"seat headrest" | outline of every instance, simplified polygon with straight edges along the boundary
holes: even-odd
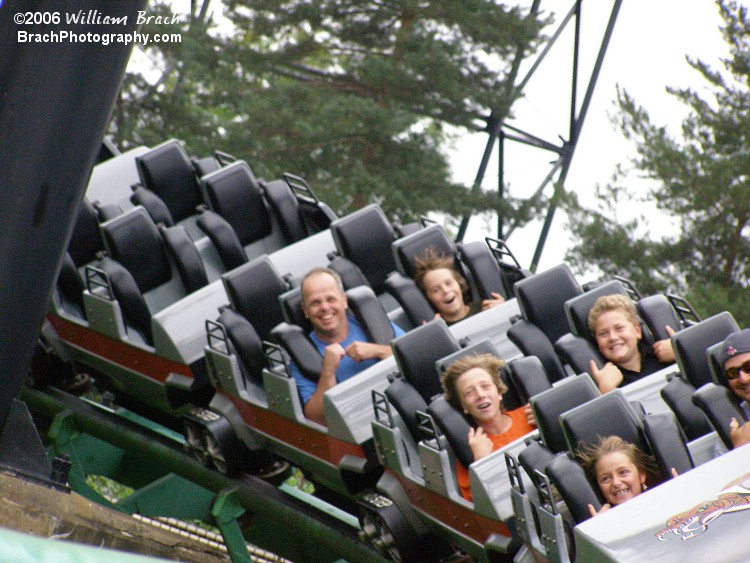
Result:
[[[288,286],[267,255],[263,255],[222,275],[222,281],[231,304],[235,310],[249,320],[262,339],[266,338],[273,327],[284,320],[283,314],[278,299],[281,294],[287,291]]]
[[[273,229],[269,213],[264,201],[263,193],[250,167],[243,161],[237,161],[206,176],[202,180],[212,209],[228,221],[236,233],[242,245],[246,246],[269,235]]]
[[[558,418],[561,414],[601,395],[589,374],[582,374],[577,376],[564,379],[557,385],[530,398],[530,402],[536,418],[539,431],[545,445],[554,453],[558,453],[567,449],[567,442]]]
[[[173,277],[165,245],[157,228],[152,219],[142,207],[137,207],[101,225],[104,240],[110,256],[118,262],[131,273],[141,292],[145,293],[169,281]]]
[[[712,381],[712,374],[707,355],[707,349],[711,346],[722,341],[731,333],[739,330],[739,326],[731,313],[725,311],[703,320],[678,332],[672,338],[675,355],[681,374],[697,388]]]
[[[197,206],[203,202],[199,184],[195,170],[182,144],[174,138],[155,147],[147,153],[136,157],[136,164],[141,181],[144,186],[156,194],[165,204],[170,211],[175,221],[178,222],[194,213]]]
[[[613,280],[570,299],[565,302],[564,307],[569,323],[569,330],[574,334],[589,340],[595,343],[595,338],[589,329],[588,320],[589,313],[595,302],[602,296],[618,294],[628,296],[627,292],[620,281]]]
[[[383,284],[388,274],[396,270],[396,266],[391,249],[391,245],[396,238],[395,232],[379,206],[371,204],[330,223],[330,229],[336,247],[340,255],[348,259],[360,268],[371,285],[376,291],[381,292]]]
[[[616,389],[563,413],[559,417],[565,435],[569,450],[574,453],[581,443],[594,443],[600,438],[615,435],[632,444],[637,446],[646,453],[652,453],[651,448],[645,438],[643,427],[643,422],[620,389]]]
[[[435,367],[435,361],[451,353],[459,350],[460,346],[442,319],[437,319],[412,330],[393,341],[392,346],[397,364],[404,379],[416,389],[428,404],[434,396],[442,393],[438,372]]]
[[[570,330],[564,306],[565,302],[583,293],[583,289],[573,276],[572,272],[567,264],[561,264],[542,272],[538,273],[516,282],[514,286],[514,292],[524,318],[538,327],[544,332],[552,343]]]
[[[444,255],[457,257],[457,250],[445,231],[440,225],[431,225],[414,233],[393,242],[392,249],[396,265],[400,272],[410,278],[414,278],[416,271],[415,261],[427,248],[431,247]],[[460,273],[463,269],[456,258],[456,268]]]

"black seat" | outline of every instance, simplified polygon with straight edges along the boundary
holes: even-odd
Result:
[[[575,279],[569,267],[564,263],[542,272],[528,277],[516,283],[514,287],[514,291],[520,308],[525,319],[540,328],[552,344],[562,336],[571,330],[565,311],[565,302],[583,293],[583,289]]]
[[[595,302],[602,296],[615,294],[629,296],[628,292],[620,281],[614,280],[602,284],[566,301],[564,306],[571,332],[560,337],[554,344],[555,350],[565,363],[571,367],[574,373],[590,372],[590,361],[594,360],[599,367],[607,362],[598,349],[595,337],[591,332],[588,323],[588,315]]]
[[[202,179],[212,211],[202,211],[198,220],[199,227],[210,237],[220,256],[225,267],[230,270],[248,261],[245,247],[270,235],[273,227],[270,215],[265,203],[262,191],[252,171],[244,161],[237,161],[206,176]]]
[[[595,336],[591,333],[588,323],[588,316],[590,311],[594,304],[600,297],[608,295],[621,295],[628,296],[627,291],[620,281],[614,280],[602,284],[582,294],[565,301],[564,307],[569,323],[569,330],[574,334],[595,343]]]
[[[437,395],[442,394],[439,376],[436,367],[436,362],[447,355],[459,350],[460,346],[442,319],[437,319],[416,328],[394,340],[392,344],[395,358],[403,378],[419,392],[427,404]]]
[[[600,392],[589,375],[584,374],[566,379],[556,386],[531,397],[530,402],[535,415],[542,442],[554,453],[558,453],[567,449],[567,442],[562,428],[559,422],[560,415],[565,412],[599,396]]]
[[[330,229],[337,249],[340,255],[354,263],[362,272],[377,293],[382,293],[384,289],[384,283],[388,275],[397,269],[391,249],[391,245],[396,238],[393,228],[388,222],[380,207],[374,204],[369,205],[331,223]]]
[[[166,283],[172,278],[172,274],[167,253],[160,234],[156,226],[142,208],[136,208],[132,211],[102,225],[102,232],[110,257],[116,260],[131,273],[141,292],[146,292],[158,286]]]
[[[424,253],[426,249],[431,248],[444,255],[454,257],[454,266],[458,272],[465,274],[457,255],[457,249],[443,228],[438,225],[431,225],[425,228],[393,242],[392,249],[395,262],[399,271],[408,278],[414,279],[416,272],[416,259]]]
[[[496,357],[500,357],[495,347],[489,339],[483,339],[448,355],[436,361],[435,366],[438,374],[444,373],[455,361],[468,356],[475,356],[483,354],[489,354]],[[503,405],[506,410],[513,410],[524,405],[528,402],[523,396],[511,374],[510,365],[520,359],[516,359],[506,364],[500,371],[500,379],[506,385],[507,390],[503,395]]]
[[[197,259],[195,255],[189,252],[185,254],[186,260],[179,269],[171,260],[165,242],[159,230],[143,208],[137,207],[101,225],[102,234],[110,256],[97,265],[108,274],[124,316],[131,321],[147,342],[152,343],[150,316],[188,294],[187,288],[194,288],[200,285],[200,279],[181,279],[182,275],[200,275],[201,269],[193,261],[191,266],[190,259]],[[175,251],[180,252],[179,247],[172,247]]]
[[[724,444],[730,451],[733,447],[729,426],[732,418],[736,418],[741,425],[746,419],[743,411],[740,407],[737,398],[727,387],[713,383],[708,383],[696,390],[692,397],[693,402],[704,412]]]
[[[672,337],[674,351],[681,375],[696,388],[712,381],[712,371],[706,355],[707,349],[711,346],[722,341],[731,333],[739,330],[739,326],[732,315],[728,312],[724,311],[680,331]]]
[[[683,474],[694,466],[679,426],[671,413],[660,413],[656,415],[647,415],[642,419],[625,397],[621,390],[617,389],[559,415],[566,438],[569,451],[574,452],[584,443],[595,443],[598,439],[614,435],[618,436],[627,442],[635,445],[647,454],[654,455],[658,463],[664,480],[670,478],[672,468]]]
[[[264,255],[249,262],[222,275],[222,281],[231,304],[235,311],[248,319],[262,339],[266,339],[274,327],[283,321],[284,317],[278,297],[289,289],[287,283],[278,272],[268,256]]]
[[[178,140],[171,139],[160,144],[144,154],[136,157],[136,166],[143,186],[158,197],[162,201],[174,223],[179,222],[193,214],[198,206],[203,203],[203,199],[200,184],[194,167],[183,146]],[[154,222],[164,222],[161,212],[158,217],[154,217]],[[165,223],[169,227],[173,223]],[[133,202],[146,204],[142,202]]]

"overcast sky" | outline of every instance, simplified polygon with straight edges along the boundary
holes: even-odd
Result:
[[[650,114],[654,122],[677,131],[686,112],[684,107],[665,91],[666,86],[701,88],[704,84],[700,75],[687,64],[685,55],[702,59],[716,68],[728,51],[719,31],[721,20],[714,2],[707,0],[626,0],[622,4],[567,181],[566,187],[575,191],[583,201],[590,200],[597,183],[606,185],[618,162],[625,162],[634,149],[610,123],[617,83],[626,89]],[[526,98],[513,107],[517,117],[514,124],[553,141],[558,134],[568,138],[567,109],[570,103],[570,81],[572,28],[569,23],[568,42],[558,43],[555,54],[547,59],[526,91]],[[550,153],[538,153],[535,160],[516,143],[507,143],[506,148],[506,178],[513,196],[520,197],[535,191],[549,169]],[[579,91],[579,107],[612,7],[612,0],[584,0],[582,19],[581,76]],[[476,173],[487,136],[478,134],[458,142],[453,160],[456,178],[470,185]],[[558,211],[540,263],[540,270],[561,262],[568,243],[566,232],[567,217]],[[530,264],[541,228],[541,221],[515,233],[508,239],[508,243],[525,268]],[[466,240],[481,238],[486,233],[496,237],[496,227],[473,218]],[[484,184],[485,188],[497,187],[497,161],[494,157]],[[568,10],[573,2],[566,0],[542,1],[541,7],[548,10],[552,7]],[[558,22],[564,13],[556,16]]]

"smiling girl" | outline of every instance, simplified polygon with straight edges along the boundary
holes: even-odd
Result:
[[[589,504],[589,511],[594,517],[639,495],[649,487],[659,484],[662,480],[654,458],[618,436],[608,436],[593,444],[584,444],[579,449],[577,455],[590,481],[598,487],[606,502],[598,512]]]

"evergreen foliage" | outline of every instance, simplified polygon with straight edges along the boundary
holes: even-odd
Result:
[[[742,325],[750,325],[750,294],[747,290],[750,264],[750,63],[750,21],[746,8],[731,0],[717,0],[717,6],[723,20],[721,31],[730,48],[730,56],[722,62],[724,70],[715,70],[699,59],[686,59],[708,85],[708,97],[693,88],[668,88],[669,93],[690,110],[677,137],[670,135],[666,128],[655,124],[647,111],[624,90],[618,90],[617,124],[627,138],[635,143],[638,152],[633,163],[636,172],[647,179],[650,187],[640,192],[625,184],[630,175],[619,168],[609,185],[598,190],[598,209],[585,209],[572,198],[568,208],[571,228],[576,244],[566,256],[581,272],[594,265],[607,275],[619,274],[631,278],[644,293],[671,290],[685,295],[703,316],[730,309]],[[667,235],[655,239],[649,231],[654,219],[642,216],[623,222],[617,216],[618,208],[625,202],[652,202],[673,227]]]
[[[173,136],[183,141],[191,154],[203,157],[218,149],[246,160],[257,176],[272,179],[287,171],[304,177],[319,197],[341,215],[372,202],[380,203],[389,216],[406,221],[436,210],[457,216],[471,210],[498,210],[511,217],[517,202],[501,202],[495,193],[474,193],[452,181],[445,148],[450,141],[447,125],[473,131],[484,129],[490,112],[506,117],[518,94],[512,87],[514,57],[526,57],[539,46],[544,21],[516,7],[509,7],[494,0],[232,0],[222,2],[192,0],[191,13],[181,27],[182,43],[155,43],[143,48],[155,68],[128,72],[109,132],[120,146],[153,145]],[[176,25],[144,26],[143,33],[175,33]],[[168,2],[153,2],[150,13],[172,15]]]

